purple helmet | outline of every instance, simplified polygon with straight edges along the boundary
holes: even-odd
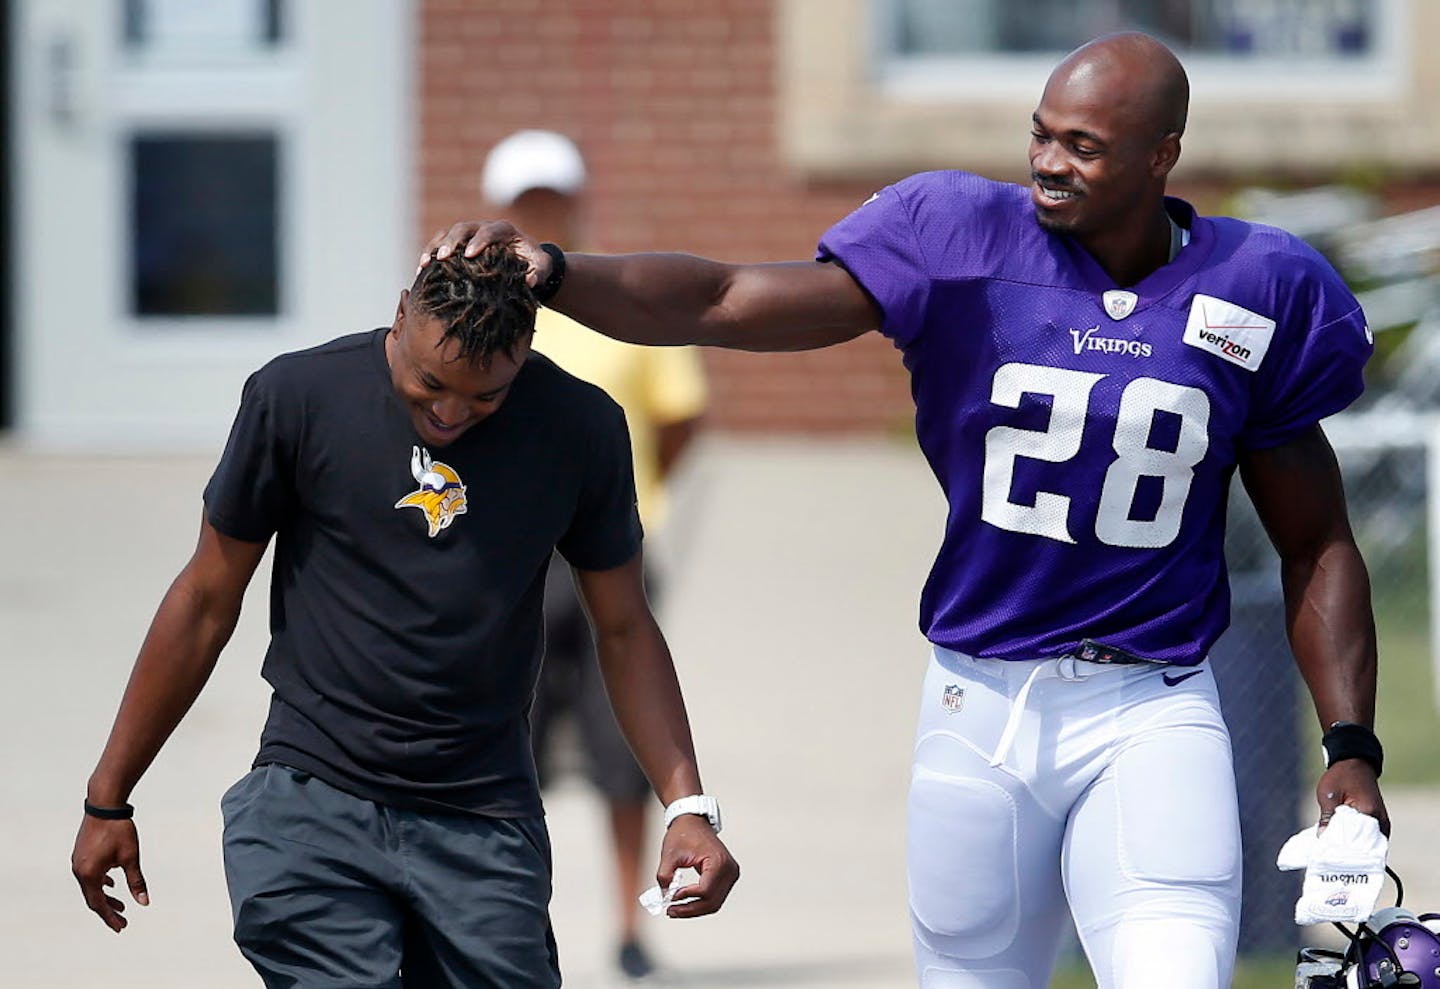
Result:
[[[1440,989],[1440,937],[1433,925],[1440,921],[1440,914],[1417,915],[1400,907],[1377,910],[1353,943],[1351,951],[1358,953],[1360,965],[1360,989],[1396,986],[1413,987],[1417,989]]]
[[[1309,989],[1440,989],[1440,913],[1417,914],[1397,906],[1378,910],[1354,932],[1340,924],[1335,925],[1351,940],[1344,951],[1321,948],[1304,948],[1299,951],[1295,986]]]

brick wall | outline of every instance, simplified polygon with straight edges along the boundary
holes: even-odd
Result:
[[[587,211],[592,243],[605,250],[676,249],[728,260],[773,260],[809,257],[818,234],[868,196],[886,177],[860,184],[809,184],[786,172],[775,145],[774,16],[770,0],[430,0],[421,5],[419,61],[421,230],[424,236],[458,218],[474,216],[479,208],[478,175],[485,154],[495,142],[523,126],[553,129],[573,136],[585,154],[592,176]],[[906,376],[890,343],[875,334],[830,350],[794,355],[755,355],[706,351],[714,395],[710,424],[720,429],[832,432],[898,428],[912,414]]]

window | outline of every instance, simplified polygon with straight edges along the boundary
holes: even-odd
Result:
[[[1399,89],[1397,16],[1405,0],[1102,0],[1081,4],[1065,0],[873,0],[878,77],[899,97],[932,97],[938,94],[996,90],[996,82],[1046,71],[1062,55],[1096,36],[1120,30],[1140,30],[1162,39],[1183,57],[1196,91],[1252,98],[1281,95],[1303,101],[1392,95]]]
[[[297,6],[284,0],[123,0],[123,19],[115,22],[120,57],[108,99],[120,169],[116,181],[124,276],[115,302],[147,332],[241,330],[246,333],[273,331],[281,318],[293,313],[295,280],[285,278],[281,246],[292,236],[294,175],[289,169],[297,152],[293,114],[304,112],[306,90],[298,67]]]
[[[1080,5],[1070,0],[890,0],[882,16],[889,17],[893,52],[902,57],[988,52],[1067,52],[1089,39],[1108,32],[1131,29],[1144,31],[1193,53],[1289,58],[1347,58],[1369,54],[1375,49],[1381,17],[1378,4],[1364,0],[1104,0]]]
[[[252,52],[272,47],[283,38],[283,0],[124,0],[124,37],[129,48],[155,51]]]
[[[1048,75],[1065,52],[1090,39],[1115,30],[1140,29],[1161,38],[1179,53],[1191,80],[1192,104],[1180,173],[1301,172],[1320,177],[1349,169],[1406,168],[1440,158],[1440,61],[1422,57],[1440,41],[1440,4],[1429,0],[1013,0],[779,0],[780,120],[777,130],[785,158],[808,178],[867,178],[877,183],[926,168],[963,168],[997,177],[1023,179],[1029,120]]]
[[[279,297],[277,143],[273,136],[227,136],[141,133],[131,141],[131,312],[138,317],[177,316],[276,316]]]

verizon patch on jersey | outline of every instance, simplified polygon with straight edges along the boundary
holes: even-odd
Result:
[[[1183,339],[1184,343],[1206,351],[1253,372],[1259,369],[1274,333],[1275,321],[1222,299],[1197,293],[1193,299]]]

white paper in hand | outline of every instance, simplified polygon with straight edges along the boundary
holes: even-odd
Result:
[[[663,890],[657,885],[645,890],[638,898],[640,905],[652,916],[663,916],[671,904],[677,902],[681,903],[692,902],[693,897],[676,901],[675,896],[678,891],[697,882],[700,875],[694,868],[685,867],[676,870],[668,887]]]
[[[1291,837],[1282,848],[1277,858],[1278,868],[1286,871],[1304,868],[1306,873],[1301,896],[1296,905],[1295,923],[1303,925],[1331,922],[1356,922],[1368,919],[1374,911],[1384,881],[1388,841],[1380,831],[1378,820],[1341,804],[1323,832],[1308,828]]]

